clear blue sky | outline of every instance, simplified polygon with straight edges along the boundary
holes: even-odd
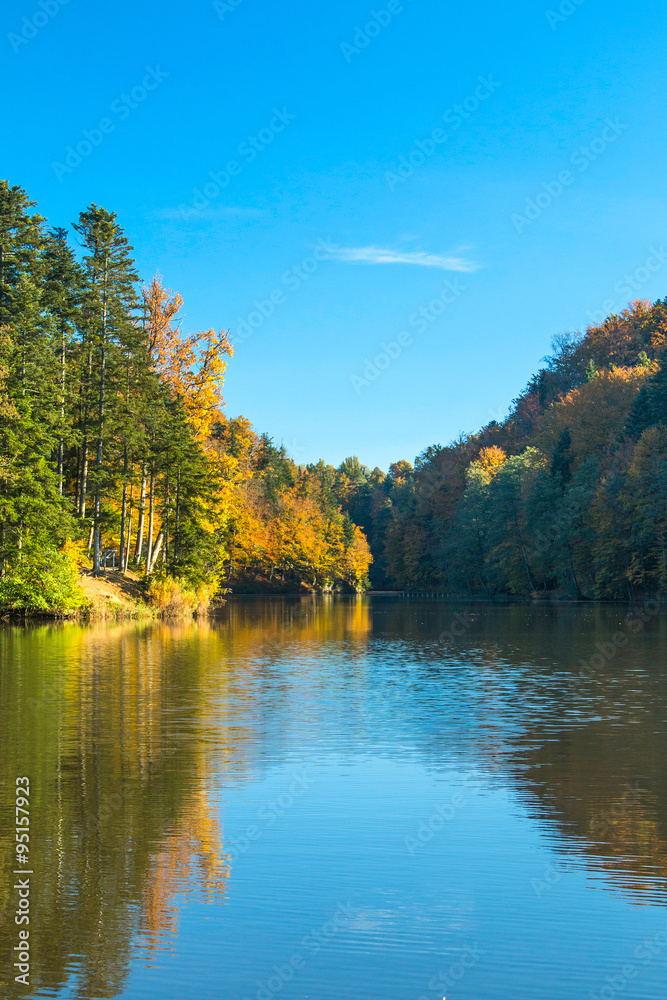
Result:
[[[69,225],[90,201],[115,210],[131,238],[143,278],[159,270],[170,288],[182,292],[189,329],[229,328],[237,344],[226,383],[227,414],[243,413],[302,462],[323,458],[337,464],[349,453],[383,467],[500,417],[544,356],[555,333],[582,328],[606,305],[620,310],[633,297],[661,298],[667,291],[665,162],[667,137],[663,57],[667,10],[661,0],[640,0],[633,5],[587,0],[539,0],[452,5],[435,0],[339,0],[329,3],[257,0],[86,3],[82,0],[6,0],[2,8],[3,176],[27,189],[53,225]],[[384,353],[375,372],[364,363]]]

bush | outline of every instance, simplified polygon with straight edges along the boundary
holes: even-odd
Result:
[[[200,584],[195,591],[196,605],[193,613],[198,616],[204,616],[209,612],[215,596],[219,591],[219,586],[218,579],[210,582]]]
[[[149,601],[163,617],[186,617],[196,615],[203,616],[208,612],[213,599],[218,589],[218,580],[200,584],[198,587],[189,586],[181,580],[167,576],[161,576],[151,582],[148,592]]]
[[[0,579],[0,607],[29,612],[52,612],[63,614],[72,613],[82,608],[87,600],[79,585],[78,560],[80,554],[77,546],[68,542],[61,550],[50,548],[28,548],[21,552],[16,564],[5,578]]]

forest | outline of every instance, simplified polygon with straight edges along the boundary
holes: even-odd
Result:
[[[396,461],[386,474],[349,457],[337,468],[324,462],[299,466],[266,434],[258,434],[244,417],[226,418],[222,392],[232,347],[225,331],[184,332],[180,318],[184,301],[156,276],[143,285],[116,214],[93,204],[83,211],[71,229],[50,228],[22,188],[0,182],[0,608],[68,612],[83,606],[79,573],[100,574],[111,552],[118,571],[139,578],[158,604],[176,593],[191,610],[203,610],[223,592],[360,592],[368,588],[432,592],[454,597],[525,597],[627,599],[659,593],[667,580],[667,301],[637,301],[584,332],[556,336],[550,356],[511,406],[507,417],[446,445],[430,445],[414,462]]]
[[[103,571],[110,555],[121,574],[139,574],[159,605],[176,593],[184,606],[202,610],[224,590],[364,590],[371,556],[364,534],[350,519],[341,502],[347,487],[346,474],[323,464],[300,468],[266,435],[257,435],[247,420],[224,417],[222,391],[227,363],[233,351],[225,331],[185,332],[179,320],[182,298],[164,287],[159,275],[143,286],[135,269],[131,246],[114,213],[92,204],[73,223],[74,241],[63,228],[49,228],[22,188],[0,183],[0,606],[9,609],[73,611],[83,603],[78,574],[82,566],[94,575]]]
[[[511,406],[508,416],[446,446],[430,446],[414,462],[395,462],[383,484],[373,485],[372,476],[360,483],[350,513],[367,532],[375,556],[374,583],[465,598],[510,595],[572,599],[636,599],[661,593],[667,581],[667,301],[637,301],[582,333],[556,336],[551,354]]]

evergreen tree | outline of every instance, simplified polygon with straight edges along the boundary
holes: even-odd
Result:
[[[82,272],[67,241],[66,230],[57,227],[49,235],[44,247],[44,280],[42,301],[52,317],[55,335],[55,347],[58,359],[59,428],[57,462],[58,488],[62,495],[63,489],[65,451],[73,442],[73,432],[74,394],[77,382],[77,366],[80,360],[78,353],[78,340],[81,318]]]
[[[108,384],[118,380],[123,358],[133,341],[133,314],[137,304],[136,283],[138,279],[130,253],[132,248],[117,222],[117,215],[93,204],[79,216],[79,221],[74,227],[80,238],[84,251],[83,259],[85,278],[83,305],[83,321],[88,351],[91,379],[87,388],[94,391],[95,401],[94,431],[96,440],[94,473],[93,572],[100,573],[101,550],[102,492],[113,484],[115,470],[102,467],[109,422],[109,409],[114,407],[114,395],[108,392]],[[86,413],[87,421],[91,415],[89,398]],[[86,453],[82,462],[88,462]]]
[[[563,488],[570,482],[572,476],[571,470],[572,456],[572,441],[569,428],[565,428],[561,434],[552,458],[550,473],[552,477],[557,479]]]
[[[626,426],[626,432],[634,437],[639,437],[648,428],[660,424],[667,425],[667,366],[663,362],[658,369],[642,386],[630,413]]]

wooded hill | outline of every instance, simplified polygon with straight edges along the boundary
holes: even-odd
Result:
[[[394,463],[381,486],[360,480],[353,512],[356,521],[366,529],[376,557],[372,572],[376,585],[442,592],[452,596],[543,595],[596,598],[633,598],[656,593],[667,585],[667,299],[654,303],[638,301],[584,333],[556,337],[551,355],[512,405],[508,417],[449,445],[428,447],[413,465],[405,461]]]

